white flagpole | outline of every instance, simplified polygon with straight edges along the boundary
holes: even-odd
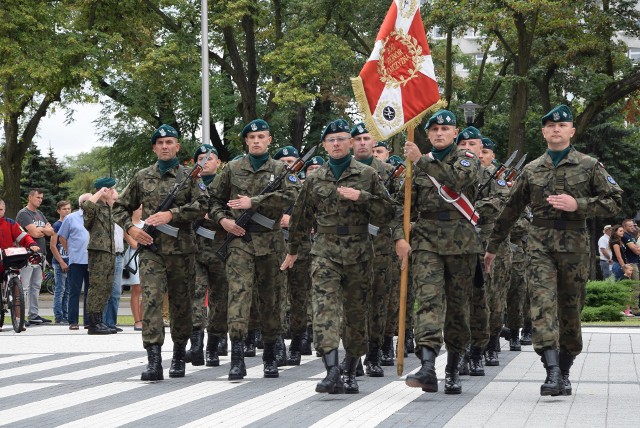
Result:
[[[208,41],[208,9],[207,0],[201,0],[201,46],[202,68],[202,144],[210,144],[210,120],[209,97],[209,64]]]

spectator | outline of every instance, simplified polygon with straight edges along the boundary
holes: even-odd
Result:
[[[623,241],[624,229],[621,225],[616,225],[612,228],[613,232],[610,237],[609,246],[610,251],[613,256],[613,262],[611,268],[611,270],[614,275],[616,281],[623,279],[625,267],[627,265],[626,252],[627,254],[626,247]]]
[[[609,242],[612,231],[611,225],[606,225],[603,230],[603,235],[599,238],[598,243],[600,259],[600,266],[602,274],[603,279],[605,280],[611,276],[611,272],[610,267],[613,263],[613,259],[612,255],[609,250]]]
[[[79,298],[82,290],[83,282],[85,290],[83,306],[83,318],[86,314],[86,301],[89,287],[88,256],[87,248],[89,240],[89,234],[84,225],[82,208],[68,215],[63,222],[58,234],[60,242],[69,255],[69,267],[68,274],[69,296],[68,320],[70,330],[79,330]],[[87,193],[79,196],[79,206],[91,197],[92,193]],[[87,321],[85,318],[85,327]]]
[[[68,297],[69,293],[68,282],[68,270],[69,256],[58,240],[58,232],[64,220],[71,212],[71,205],[69,201],[63,200],[57,203],[57,212],[59,215],[59,220],[52,225],[54,232],[50,242],[50,248],[52,255],[52,266],[54,270],[55,277],[54,300],[53,307],[55,324],[68,325]]]
[[[130,285],[131,289],[131,297],[130,302],[131,310],[134,320],[134,331],[142,331],[142,316],[141,289],[140,278],[138,268],[138,255],[132,261],[131,259],[137,248],[138,244],[128,233],[124,232],[125,239],[129,245],[125,255],[125,262],[130,270],[123,271],[122,280],[122,285]],[[142,213],[142,205],[132,213],[132,224],[142,230],[144,223],[141,219]],[[131,270],[137,271],[133,274]]]
[[[115,228],[114,231],[115,268],[111,296],[107,302],[103,316],[103,321],[109,328],[114,329],[119,333],[123,330],[117,326],[117,318],[122,289],[122,275],[124,263],[124,231],[119,225],[114,223]],[[117,190],[113,189],[112,193],[112,197],[107,203],[112,207],[118,196]]]
[[[638,263],[640,259],[640,249],[635,238],[636,228],[635,222],[631,219],[625,219],[622,224],[624,230],[624,234],[622,240],[626,247],[625,256],[626,262],[632,265],[633,269],[632,280],[639,280]]]
[[[36,242],[42,256],[43,264],[46,257],[46,237],[50,237],[54,234],[54,230],[42,212],[38,209],[42,203],[44,194],[42,189],[31,189],[28,194],[28,201],[27,206],[19,211],[16,217],[17,222]],[[43,268],[42,264],[29,264],[21,270],[21,278],[24,291],[25,305],[25,311],[28,311],[28,317],[26,325],[33,324],[51,323],[51,320],[40,317],[39,312],[39,296],[43,275]]]

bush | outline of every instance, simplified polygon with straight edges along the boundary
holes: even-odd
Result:
[[[619,307],[615,306],[587,307],[585,306],[581,314],[581,321],[585,322],[602,321],[621,321],[625,318]]]
[[[623,311],[630,305],[634,305],[637,303],[638,281],[625,280],[620,282],[602,281],[591,281],[587,283],[586,288],[585,306],[581,315],[581,320],[586,322],[601,321],[620,321],[624,319]]]

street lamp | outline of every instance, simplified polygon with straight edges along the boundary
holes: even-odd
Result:
[[[463,104],[460,108],[463,110],[466,123],[467,126],[471,126],[474,122],[476,110],[482,106],[474,103],[471,101],[467,101],[467,102]]]

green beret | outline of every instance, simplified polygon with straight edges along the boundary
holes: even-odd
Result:
[[[363,122],[359,122],[361,123],[356,124],[350,131],[352,137],[355,137],[359,135],[364,134],[369,132],[366,128],[365,124]]]
[[[394,166],[394,167],[404,162],[402,158],[400,156],[396,155],[393,155],[389,157],[386,162]]]
[[[437,112],[432,116],[429,119],[425,127],[426,131],[432,124],[457,126],[456,116],[450,111],[444,109]]]
[[[337,120],[330,122],[323,130],[321,134],[321,140],[323,141],[327,135],[344,132],[350,133],[349,123],[343,119],[337,119]]]
[[[491,140],[491,139],[484,137],[481,138],[481,139],[484,150],[485,149],[495,150],[496,143]]]
[[[379,147],[383,147],[388,150],[389,150],[388,143],[385,141],[378,141],[374,146],[374,148]]]
[[[248,133],[253,132],[263,131],[267,131],[270,129],[268,123],[262,119],[255,119],[246,125],[242,130],[241,137],[244,139]]]
[[[295,147],[291,146],[286,146],[276,151],[276,152],[273,157],[273,159],[277,160],[283,157],[294,157],[299,158],[299,153],[297,149]]]
[[[304,171],[306,172],[309,166],[314,165],[324,165],[325,161],[321,156],[314,156],[306,162],[303,168]]]
[[[196,162],[197,163],[199,155],[206,153],[208,151],[210,151],[217,156],[218,156],[218,152],[217,151],[212,145],[208,144],[203,144],[198,147],[194,153],[193,158],[195,163]]]
[[[560,105],[551,110],[547,114],[542,117],[541,122],[543,127],[548,121],[557,122],[573,122],[573,116],[571,110],[565,105]]]
[[[176,129],[169,125],[163,124],[157,129],[156,129],[151,138],[152,145],[154,144],[158,138],[169,137],[179,138],[179,134]]]
[[[459,133],[456,140],[456,144],[459,144],[460,141],[476,139],[480,139],[483,137],[482,136],[479,130],[473,126],[469,126]]]
[[[233,161],[241,159],[245,156],[243,155],[239,155],[235,156],[232,160]]]
[[[94,185],[95,189],[100,189],[105,187],[107,188],[111,188],[115,186],[117,181],[113,178],[109,177],[102,177],[95,180]]]
[[[297,175],[298,179],[305,180],[306,178],[306,172],[304,171],[300,171]]]

